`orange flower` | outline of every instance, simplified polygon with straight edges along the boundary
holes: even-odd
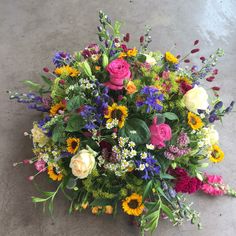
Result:
[[[132,81],[129,81],[126,86],[126,88],[125,88],[128,94],[132,94],[136,92],[137,91],[137,87],[135,85]]]
[[[137,55],[138,51],[136,48],[135,48],[128,50],[127,55],[129,57],[135,57]]]
[[[123,58],[127,56],[128,55],[124,52],[122,52],[120,53],[118,58],[122,59]]]
[[[110,214],[110,216],[113,212],[113,207],[111,205],[107,205],[106,207],[105,205],[105,212],[106,214]]]

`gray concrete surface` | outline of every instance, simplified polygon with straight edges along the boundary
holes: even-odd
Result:
[[[213,84],[222,86],[221,94],[226,104],[236,97],[236,84],[235,80],[236,70],[236,19],[235,15],[236,7],[236,0],[197,0],[193,1],[183,0],[174,1],[168,0],[135,0],[131,2],[127,0],[30,0],[0,0],[0,161],[0,236],[68,236],[72,235],[85,236],[95,235],[100,236],[119,236],[138,235],[138,229],[127,224],[127,217],[121,214],[114,219],[110,217],[96,217],[88,213],[67,215],[68,202],[61,196],[57,197],[55,214],[52,218],[43,212],[39,205],[36,209],[31,202],[30,196],[38,194],[33,184],[27,181],[27,177],[33,172],[30,167],[12,167],[13,162],[31,157],[31,142],[23,136],[23,132],[30,130],[32,121],[38,118],[37,113],[28,110],[22,105],[9,101],[5,91],[9,89],[23,89],[22,80],[27,79],[39,80],[38,72],[46,65],[50,64],[50,59],[56,50],[67,50],[71,52],[83,48],[89,42],[94,42],[96,38],[97,12],[101,8],[114,18],[124,21],[124,32],[130,31],[132,40],[137,41],[146,24],[151,25],[153,39],[152,48],[158,48],[163,51],[168,50],[176,43],[177,48],[173,51],[183,53],[191,48],[192,40],[201,39],[201,55],[208,55],[218,47],[224,47],[226,55],[219,63],[220,74],[217,81]],[[161,221],[159,228],[155,235],[168,236],[205,236],[209,235],[220,236],[231,236],[236,235],[236,199],[224,197],[218,198],[196,195],[194,199],[196,209],[202,212],[203,230],[199,231],[193,226],[189,224],[175,228],[166,221]],[[224,119],[224,125],[218,125],[221,139],[221,145],[225,153],[226,158],[222,164],[209,167],[211,172],[222,173],[226,181],[236,188],[235,138],[236,128],[235,121],[236,115],[233,113]],[[37,178],[37,183],[47,189],[52,188],[43,176]]]

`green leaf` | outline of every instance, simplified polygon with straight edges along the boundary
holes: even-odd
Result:
[[[35,91],[40,91],[42,87],[40,84],[33,82],[29,80],[24,80],[23,83],[29,87],[31,89]]]
[[[52,138],[53,142],[60,142],[64,135],[64,129],[63,125],[59,123],[60,124],[57,124],[54,128],[52,132]]]
[[[160,173],[160,178],[163,179],[176,179],[174,177],[168,174],[162,173]]]
[[[174,221],[174,216],[170,208],[164,204],[162,202],[161,204],[161,208],[168,217],[170,220]]]
[[[146,61],[146,56],[143,54],[138,54],[137,59],[139,62],[145,63]]]
[[[104,53],[102,56],[102,62],[103,68],[107,68],[106,67],[108,64],[109,63],[108,56]]]
[[[71,111],[80,107],[81,105],[81,99],[79,95],[72,97],[67,103],[66,107],[68,111]]]
[[[85,62],[82,62],[81,66],[85,74],[90,77],[92,76],[92,73],[90,65],[89,65],[88,61],[83,61]]]
[[[68,132],[75,132],[79,131],[84,127],[85,123],[85,122],[81,116],[75,114],[71,116],[68,121],[67,126],[65,130]]]
[[[115,21],[114,28],[114,34],[115,36],[119,36],[120,35],[120,31],[121,23],[119,21]]]
[[[143,193],[143,199],[145,199],[148,195],[151,190],[153,185],[153,181],[151,179],[147,184]]]
[[[169,120],[178,120],[179,119],[177,115],[174,113],[170,112],[166,112],[162,114],[164,115],[163,116]]]
[[[44,198],[32,197],[32,202],[37,203],[41,202],[45,202],[49,199],[45,198],[47,199]]]
[[[115,200],[102,198],[98,198],[96,199],[89,205],[94,206],[100,206],[113,205],[114,201]]]
[[[149,129],[147,125],[143,120],[137,118],[134,118],[127,120],[124,127],[123,128],[119,130],[120,135],[123,136],[128,137],[137,144],[143,144],[148,143],[148,142],[150,138],[150,133]]]
[[[49,85],[50,87],[53,83],[49,78],[44,75],[41,75],[41,77],[45,83]]]
[[[70,189],[74,189],[74,187],[76,187],[77,182],[75,178],[70,178],[67,183],[66,186],[66,188]]]

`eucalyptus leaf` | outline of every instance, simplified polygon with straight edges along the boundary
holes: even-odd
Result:
[[[68,132],[75,132],[79,131],[84,127],[85,123],[84,119],[80,116],[76,114],[72,115],[69,119],[65,130]]]
[[[66,107],[68,111],[71,111],[76,109],[80,107],[81,105],[81,99],[79,95],[72,97],[67,103]]]

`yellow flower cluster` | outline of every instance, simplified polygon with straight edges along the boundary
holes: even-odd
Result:
[[[221,162],[224,158],[224,153],[218,145],[213,145],[211,149],[210,160],[211,161],[215,163]]]
[[[75,77],[81,73],[76,69],[72,67],[71,67],[68,65],[64,66],[63,66],[55,69],[55,74],[60,75],[64,75],[68,76]]]
[[[178,64],[179,61],[178,60],[172,53],[168,52],[166,52],[165,55],[166,62],[167,61],[174,64]]]
[[[188,115],[188,123],[190,127],[194,130],[197,130],[203,127],[204,125],[204,124],[199,116],[198,116],[191,112],[189,112]]]
[[[138,51],[135,47],[132,49],[130,49],[126,52],[122,52],[120,53],[119,58],[130,57],[135,57],[137,55]]]

